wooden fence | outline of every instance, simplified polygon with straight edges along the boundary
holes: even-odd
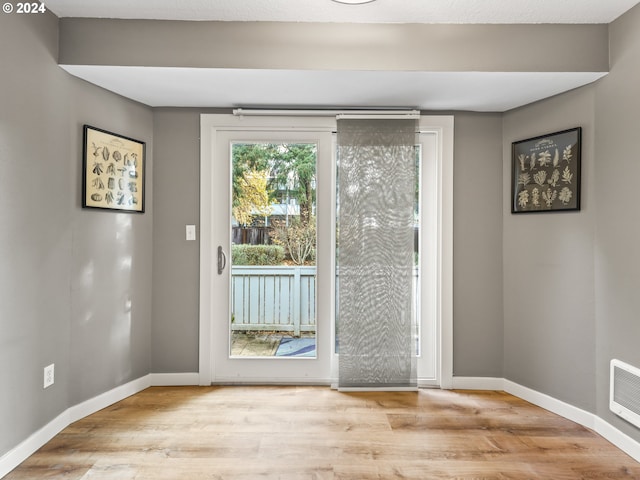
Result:
[[[262,245],[267,245],[272,243],[271,236],[272,227],[244,227],[234,226],[232,229],[232,244],[239,244]]]
[[[296,337],[302,332],[316,332],[316,267],[258,266],[232,266],[232,331],[267,331],[290,332]]]

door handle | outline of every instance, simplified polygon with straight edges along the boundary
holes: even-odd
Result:
[[[225,253],[223,251],[222,246],[218,246],[217,253],[217,271],[220,276],[226,266],[227,261]]]

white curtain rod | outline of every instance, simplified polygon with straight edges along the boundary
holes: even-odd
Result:
[[[235,116],[334,116],[338,118],[361,118],[365,116],[369,118],[420,118],[420,110],[324,110],[320,109],[312,110],[298,110],[292,109],[288,110],[268,109],[245,109],[240,108],[232,110]]]

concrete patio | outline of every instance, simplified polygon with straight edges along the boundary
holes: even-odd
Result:
[[[278,350],[287,340],[292,340],[305,339],[307,344],[316,342],[309,342],[309,340],[315,339],[315,333],[304,333],[297,337],[293,337],[289,334],[281,332],[240,332],[233,332],[231,338],[231,355],[234,357],[272,357],[277,356]],[[291,357],[304,356],[306,357],[311,356],[309,351],[304,354],[298,355],[285,355]]]

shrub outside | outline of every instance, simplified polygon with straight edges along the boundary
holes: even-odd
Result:
[[[237,245],[232,245],[232,265],[251,265],[268,266],[281,265],[285,257],[285,252],[283,247],[279,245],[256,245],[241,244]]]

